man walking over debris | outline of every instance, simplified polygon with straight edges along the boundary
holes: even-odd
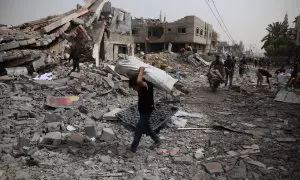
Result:
[[[258,77],[257,82],[257,88],[260,87],[262,87],[263,77],[264,76],[265,76],[270,89],[271,89],[271,87],[270,83],[269,78],[273,77],[272,76],[269,71],[268,71],[264,69],[258,69],[256,73],[257,75],[257,79]]]
[[[150,125],[150,118],[151,114],[154,109],[153,87],[153,84],[143,79],[144,72],[145,68],[141,67],[139,70],[137,75],[130,77],[129,82],[129,86],[133,88],[134,90],[138,92],[138,108],[140,116],[140,118],[136,128],[133,141],[131,146],[131,150],[134,154],[136,152],[141,138],[143,134],[150,135],[150,137],[154,140],[154,144],[151,147],[152,149],[158,147],[161,143],[161,142],[157,134],[155,134],[155,133]]]
[[[226,88],[228,81],[228,77],[229,79],[229,84],[230,88],[232,86],[232,82],[234,73],[234,70],[235,64],[231,58],[230,55],[227,55],[227,58],[224,63],[226,77],[225,75],[225,86]]]
[[[240,62],[239,67],[239,73],[240,77],[243,77],[243,75],[246,69],[247,61],[246,63],[246,59],[244,56]]]
[[[221,60],[219,55],[216,55],[216,60],[212,62],[209,68],[208,74],[212,74],[214,76],[218,76],[223,80],[225,74],[224,71],[224,65]],[[211,69],[213,70],[211,73]]]

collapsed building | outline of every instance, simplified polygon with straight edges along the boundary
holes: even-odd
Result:
[[[194,52],[202,54],[206,54],[210,52],[215,52],[217,45],[219,41],[219,35],[213,28],[210,24],[202,20],[196,16],[187,16],[185,17],[173,22],[166,22],[159,19],[138,19],[136,18],[132,20],[132,33],[134,37],[134,41],[136,46],[136,51],[154,52],[168,49],[175,52],[179,52],[181,48],[191,46]]]
[[[91,58],[85,60],[96,60],[96,66],[99,66],[99,60],[112,60],[116,59],[118,53],[126,53],[130,54],[133,48],[133,39],[131,35],[131,17],[130,13],[120,9],[112,7],[110,2],[106,0],[90,0],[83,6],[77,6],[77,9],[68,12],[60,15],[50,16],[34,21],[28,22],[18,26],[10,27],[4,26],[0,28],[0,60],[1,66],[8,68],[24,66],[20,69],[13,68],[11,72],[32,70],[36,71],[48,65],[56,63],[62,59],[68,59],[69,55],[67,50],[70,45],[70,40],[80,32],[90,41],[87,45],[91,47],[88,53],[92,56],[86,56]]]

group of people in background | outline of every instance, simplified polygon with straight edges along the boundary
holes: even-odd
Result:
[[[223,64],[219,55],[217,55],[215,61],[211,64],[210,69],[214,68],[218,70],[223,77],[225,84],[225,88],[229,82],[229,87],[231,87],[233,83],[233,78],[235,70],[235,67],[237,67],[239,72],[239,76],[241,79],[248,69],[248,65],[249,63],[253,63],[254,67],[258,69],[256,71],[257,81],[257,86],[255,87],[262,87],[262,83],[265,76],[266,81],[271,89],[270,78],[272,78],[272,73],[270,72],[271,68],[271,60],[268,58],[252,59],[244,57],[237,62],[237,59],[233,56],[227,55],[226,59]],[[293,64],[292,68],[288,71],[291,75],[287,83],[287,87],[295,86],[296,85],[300,83],[300,59],[297,57]],[[277,75],[288,72],[285,68],[285,66],[281,66],[280,68],[275,71],[275,75]]]

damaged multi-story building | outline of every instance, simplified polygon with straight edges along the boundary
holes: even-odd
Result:
[[[136,49],[134,50],[139,51],[152,52],[165,50],[169,48],[170,49],[175,52],[179,52],[181,48],[191,46],[194,52],[202,54],[206,54],[215,51],[219,40],[219,34],[213,29],[212,25],[202,20],[196,16],[187,16],[185,17],[173,22],[166,22],[159,19],[144,19],[142,18],[138,19],[136,18],[132,20],[132,33],[134,37],[134,41]]]
[[[108,17],[107,22],[109,26],[109,37],[105,35],[104,42],[104,52],[102,60],[103,59],[110,60],[114,60],[118,58],[118,54],[132,54],[133,46],[134,46],[131,27],[131,15],[130,13],[118,8],[112,7],[110,2],[107,2],[104,6],[101,14],[102,18]]]
[[[94,60],[98,67],[101,60],[116,60],[119,53],[125,53],[132,54],[134,44],[131,32],[131,14],[123,10],[112,7],[108,0],[87,0],[83,6],[78,5],[77,8],[65,13],[58,15],[50,16],[37,20],[25,23],[18,26],[0,28],[0,65],[6,68],[21,66],[22,68],[36,71],[44,67],[53,63],[57,63],[61,59],[69,59],[68,48],[72,43],[72,39],[80,33],[84,34],[87,41],[86,45],[88,49],[84,60]]]

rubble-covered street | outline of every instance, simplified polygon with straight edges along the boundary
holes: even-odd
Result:
[[[297,81],[296,62],[293,71],[290,67],[279,69],[281,73],[274,76],[275,66],[271,67],[271,61],[252,61],[252,48],[246,49],[242,41],[238,45],[231,37],[232,45],[226,42],[220,43],[220,35],[212,24],[192,15],[168,22],[160,11],[160,19],[140,18],[133,18],[130,12],[114,7],[108,0],[85,0],[83,5],[78,4],[75,9],[62,14],[50,16],[16,26],[0,25],[0,180],[60,179],[67,180],[193,180],[295,180],[300,179],[300,92],[295,83],[288,87],[292,73],[296,76],[293,80]],[[223,77],[215,77],[221,84],[214,93],[208,80],[210,65],[218,66],[224,69],[223,64],[226,57],[231,63],[234,71],[233,86],[224,87]],[[135,154],[131,145],[137,121],[143,121],[140,134],[149,132],[153,129],[159,136],[154,139],[158,148],[150,148],[154,141],[144,134]],[[137,102],[147,90],[146,105],[147,113],[143,114],[139,107],[145,102]],[[262,86],[256,88],[260,75],[263,80]],[[271,84],[265,84],[266,77],[271,78]],[[153,85],[155,104],[153,108],[152,89]],[[280,46],[280,50],[288,50],[288,46]],[[136,78],[132,79],[131,73],[139,74]],[[148,117],[139,119],[140,113]],[[229,77],[232,71],[226,66]],[[239,63],[245,60],[245,67]],[[261,73],[258,68],[266,69]],[[215,2],[205,1],[209,5]],[[286,14],[285,23],[289,23]],[[272,36],[266,35],[265,40]]]
[[[137,154],[133,156],[125,149],[131,144],[133,130],[117,119],[113,113],[107,114],[117,108],[124,109],[136,103],[136,93],[128,87],[127,79],[113,72],[109,66],[97,68],[88,63],[81,64],[82,72],[67,75],[69,67],[63,64],[51,70],[53,80],[32,80],[32,76],[20,76],[17,80],[1,83],[1,179],[8,179],[184,179],[297,179],[299,175],[299,144],[299,105],[283,103],[274,101],[276,90],[256,89],[250,83],[230,89],[221,87],[217,93],[210,92],[204,75],[208,68],[203,66],[196,68],[183,62],[169,59],[168,62],[174,62],[178,67],[182,66],[184,74],[180,81],[191,93],[171,96],[156,90],[156,101],[168,104],[179,108],[179,110],[164,127],[159,134],[163,141],[161,148],[154,150],[148,149],[152,142],[149,137],[143,138]],[[54,99],[57,97],[67,97],[61,100]],[[185,67],[190,71],[184,71]]]

